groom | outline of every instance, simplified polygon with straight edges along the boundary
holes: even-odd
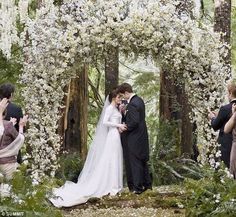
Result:
[[[128,102],[125,112],[123,116],[123,120],[127,126],[127,130],[121,133],[121,139],[123,148],[123,152],[126,170],[127,182],[129,190],[137,194],[139,194],[148,189],[152,189],[151,179],[147,163],[149,159],[149,146],[147,129],[145,119],[145,105],[143,101],[140,97],[133,93],[131,85],[127,83],[122,83],[118,88],[119,93],[121,93]]]

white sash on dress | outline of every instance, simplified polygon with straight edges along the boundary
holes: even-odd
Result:
[[[23,136],[20,132],[19,134],[16,138],[11,144],[0,150],[0,158],[15,156],[17,155],[24,142],[24,134]]]

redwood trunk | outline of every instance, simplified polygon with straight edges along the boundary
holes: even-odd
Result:
[[[160,119],[162,120],[166,120],[170,121],[171,120],[175,120],[179,119],[178,109],[177,94],[175,89],[176,89],[174,82],[168,75],[168,72],[161,71],[160,78],[160,102],[159,106],[160,110]]]
[[[178,96],[178,100],[181,106],[180,108],[181,124],[181,154],[185,155],[190,158],[192,156],[193,152],[193,124],[191,123],[190,116],[191,108],[188,101],[188,97],[183,86],[179,86],[181,87],[177,87],[177,89],[179,88],[180,95],[179,93]]]
[[[215,0],[215,19],[214,30],[221,33],[221,41],[230,45],[231,31],[231,0]],[[226,56],[222,56],[223,59],[226,65],[231,64],[231,51],[230,47],[227,47],[227,52],[228,52]],[[231,71],[231,67],[229,65],[229,71]]]
[[[87,153],[87,126],[88,104],[88,70],[85,66],[78,69],[77,73],[78,77],[71,79],[68,89],[68,94],[66,98],[66,108],[64,118],[64,129],[65,133],[64,144],[64,149],[70,152],[79,152],[82,159],[85,160]]]
[[[181,140],[180,149],[181,153],[189,157],[192,156],[193,150],[193,125],[190,120],[189,115],[191,108],[188,102],[188,98],[183,85],[176,85],[174,80],[170,77],[166,71],[161,72],[160,80],[161,84],[160,85],[160,120],[169,120],[167,121],[175,120],[179,120],[179,127],[181,134]]]
[[[119,49],[116,47],[110,47],[109,51],[108,52],[108,56],[106,57],[105,64],[105,96],[107,96],[114,88],[118,86],[119,72]]]

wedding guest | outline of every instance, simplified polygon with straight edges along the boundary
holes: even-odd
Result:
[[[233,139],[231,151],[230,158],[230,169],[231,175],[232,173],[235,179],[236,177],[236,104],[233,104],[232,107],[232,115],[228,122],[226,124],[224,128],[224,132],[226,133],[230,133],[232,132]]]
[[[227,123],[230,118],[232,114],[232,104],[236,102],[236,84],[234,81],[230,81],[228,85],[227,86],[227,95],[229,102],[229,103],[221,107],[220,108],[219,112],[210,111],[208,116],[211,120],[211,125],[215,131],[219,130],[218,143],[220,144],[221,158],[221,159],[229,169],[230,165],[230,155],[232,143],[232,134],[231,132],[227,133],[224,132],[224,128],[226,123]]]
[[[20,118],[24,117],[23,116],[23,113],[21,107],[12,102],[13,101],[14,91],[15,93],[15,88],[13,84],[9,83],[5,83],[0,86],[0,98],[7,98],[9,101],[9,103],[7,107],[7,113],[5,117],[5,121],[6,120],[10,121],[12,117],[16,119],[15,127],[18,132],[19,130],[19,124]],[[19,152],[17,156],[17,161],[18,163],[22,163],[22,159],[20,149]]]
[[[14,171],[16,170],[18,165],[17,160],[17,155],[19,151],[23,144],[24,140],[23,129],[27,122],[28,118],[29,117],[25,116],[19,120],[19,133],[14,127],[12,122],[10,121],[3,120],[4,132],[1,139],[0,144],[0,170],[2,174],[7,178],[5,179],[11,179]]]

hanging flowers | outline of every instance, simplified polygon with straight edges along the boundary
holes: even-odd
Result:
[[[204,25],[200,28],[198,22],[188,17],[182,19],[176,11],[176,3],[171,1],[163,5],[157,1],[148,0],[144,1],[128,0],[123,0],[71,1],[67,0],[59,9],[52,4],[45,5],[38,10],[35,19],[26,21],[27,40],[24,40],[24,54],[26,58],[24,64],[24,70],[21,80],[25,87],[23,95],[27,112],[31,115],[30,128],[27,135],[27,142],[31,147],[31,166],[33,176],[38,179],[45,175],[53,176],[57,168],[57,157],[60,147],[60,138],[57,132],[57,127],[60,116],[61,103],[64,95],[63,88],[74,73],[74,68],[84,63],[93,64],[94,59],[104,59],[110,46],[118,46],[120,52],[126,55],[132,54],[146,56],[152,55],[153,59],[159,63],[162,68],[169,72],[176,82],[183,84],[188,95],[193,111],[191,115],[192,119],[197,125],[197,134],[200,147],[202,163],[208,161],[205,154],[209,151],[214,154],[210,156],[210,163],[216,153],[216,142],[212,140],[211,131],[208,124],[207,115],[207,109],[217,107],[221,104],[224,97],[225,79],[228,73],[221,63],[219,52],[222,52],[218,34],[213,32],[212,26]]]

